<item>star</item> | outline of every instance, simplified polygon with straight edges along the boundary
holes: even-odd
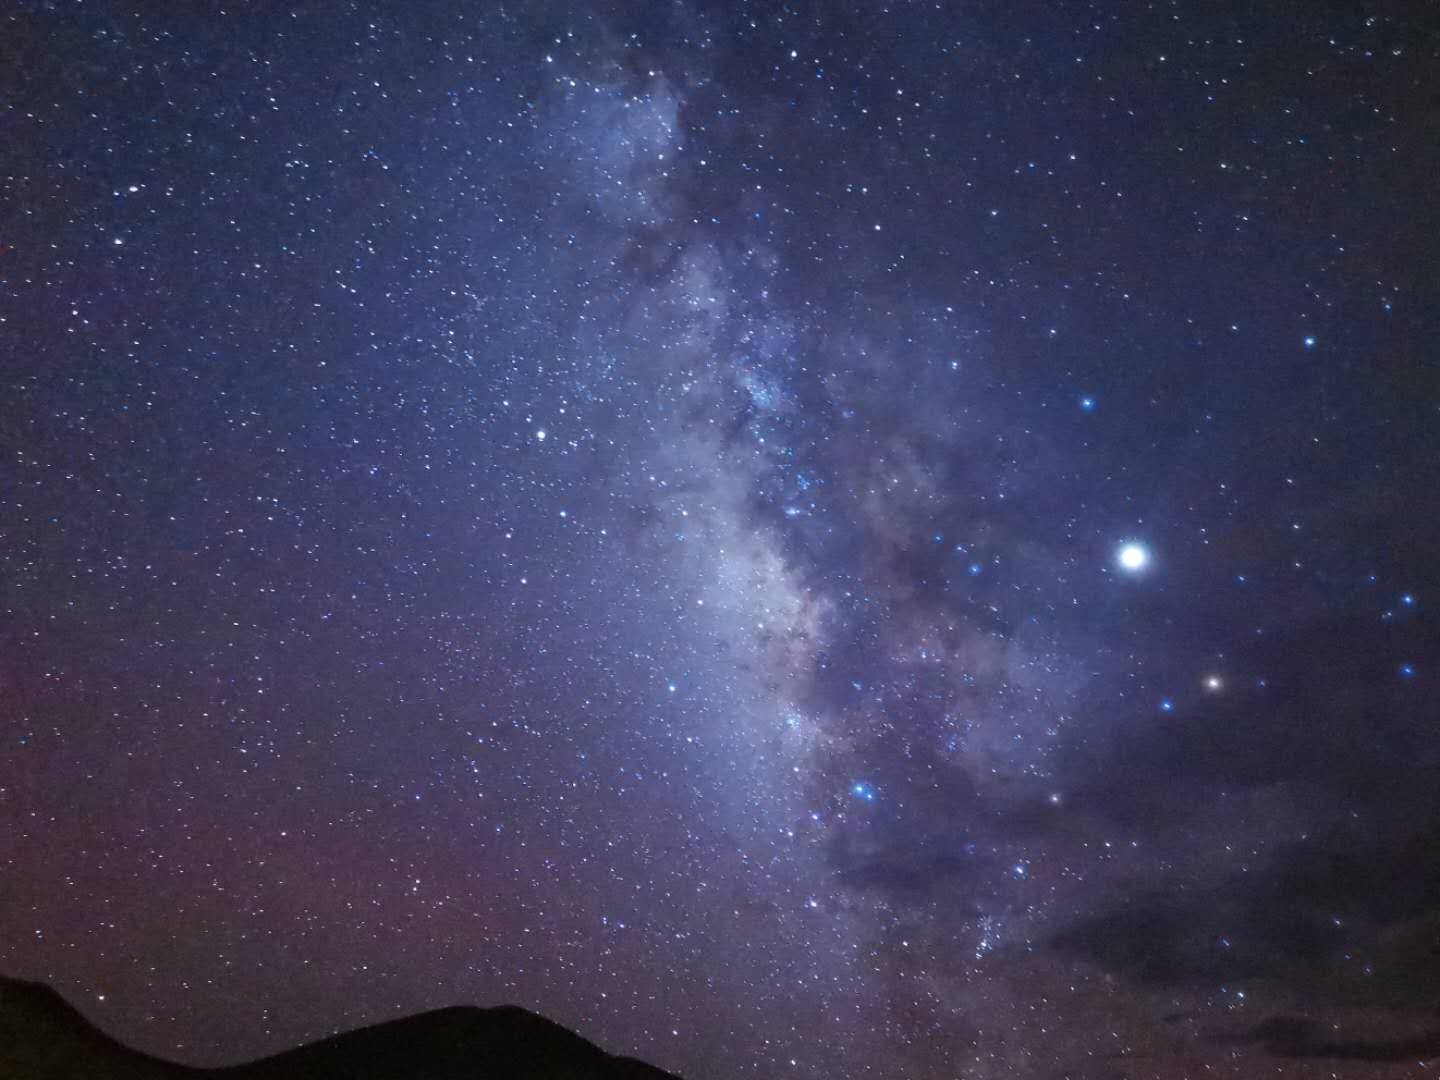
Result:
[[[1128,573],[1135,574],[1147,568],[1151,560],[1150,550],[1142,544],[1137,542],[1127,542],[1120,547],[1116,554],[1116,561],[1120,568]]]

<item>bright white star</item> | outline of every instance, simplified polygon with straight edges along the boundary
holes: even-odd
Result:
[[[1144,569],[1150,563],[1150,552],[1142,545],[1134,542],[1122,545],[1117,553],[1117,561],[1121,568],[1133,573]]]

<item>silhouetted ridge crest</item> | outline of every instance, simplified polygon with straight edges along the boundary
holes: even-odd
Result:
[[[309,1080],[541,1080],[677,1080],[671,1074],[634,1059],[610,1055],[567,1028],[518,1006],[487,1008],[454,1006],[356,1029],[246,1064],[216,1069],[193,1068],[149,1057],[107,1036],[53,990],[43,984],[0,978],[0,1078],[7,1080]]]

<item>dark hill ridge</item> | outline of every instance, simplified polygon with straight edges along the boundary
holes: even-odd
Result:
[[[611,1056],[570,1030],[518,1007],[479,1008],[451,1007],[355,1030],[250,1063],[216,1069],[202,1069],[164,1061],[132,1050],[100,1031],[52,989],[39,983],[0,978],[0,1077],[4,1080],[371,1080],[679,1080],[672,1075],[634,1059]]]

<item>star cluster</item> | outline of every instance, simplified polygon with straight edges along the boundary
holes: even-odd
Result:
[[[1440,478],[1434,312],[1439,38],[1417,20],[1332,6],[800,5],[329,4],[208,10],[56,0],[0,15],[0,221],[0,709],[0,971],[51,981],[127,1042],[189,1063],[230,1063],[371,1021],[454,1003],[518,1003],[687,1077],[953,1077],[1406,1076],[1438,1043],[1440,838],[1433,692]]]

